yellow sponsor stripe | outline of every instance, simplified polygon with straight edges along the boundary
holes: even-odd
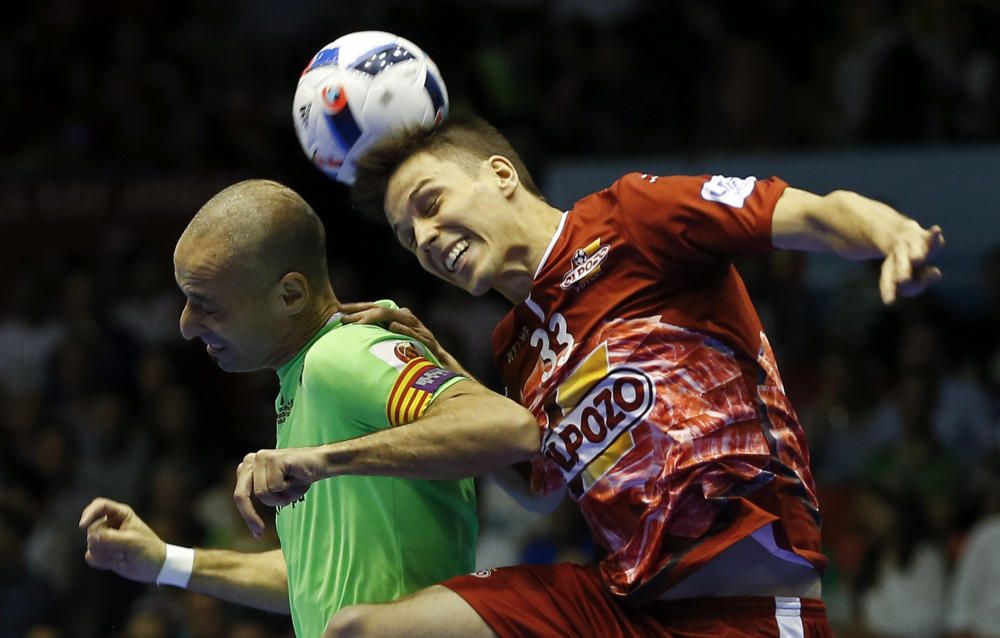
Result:
[[[608,374],[609,366],[606,342],[602,344],[590,353],[584,361],[557,389],[556,402],[562,409],[564,415],[574,408],[579,401],[594,385]]]
[[[587,466],[581,475],[585,492],[610,469],[620,458],[633,449],[635,445],[631,431],[622,435]]]
[[[579,401],[599,382],[608,374],[610,368],[606,341],[593,350],[578,367],[557,389],[556,401],[564,415],[576,407]],[[581,473],[585,492],[614,465],[621,457],[634,448],[634,440],[631,431],[620,437],[606,449]],[[599,239],[584,250],[592,253],[599,246]]]

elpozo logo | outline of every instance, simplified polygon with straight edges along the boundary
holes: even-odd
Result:
[[[610,246],[601,244],[600,237],[585,247],[575,251],[571,259],[572,267],[563,277],[560,287],[564,289],[581,289],[587,285],[601,272],[600,267],[607,257],[610,251]]]

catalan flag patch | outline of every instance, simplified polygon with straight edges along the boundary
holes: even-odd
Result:
[[[421,355],[410,359],[402,369],[389,394],[386,408],[388,420],[392,427],[412,422],[422,415],[431,401],[433,394],[447,381],[459,375],[436,365]]]

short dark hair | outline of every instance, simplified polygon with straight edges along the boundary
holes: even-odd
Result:
[[[502,155],[510,160],[517,172],[520,183],[531,193],[544,200],[528,169],[508,140],[494,127],[483,119],[474,115],[463,114],[450,116],[438,127],[411,127],[390,135],[377,142],[358,159],[356,167],[356,178],[351,190],[352,206],[367,217],[385,222],[384,202],[389,180],[395,172],[407,159],[421,152],[428,152],[441,158],[453,161],[471,172],[482,161],[493,155]]]

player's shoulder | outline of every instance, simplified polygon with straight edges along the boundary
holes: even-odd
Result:
[[[619,192],[625,194],[634,192],[639,193],[649,193],[653,192],[666,193],[681,193],[689,191],[700,191],[704,185],[713,178],[709,175],[697,175],[679,174],[661,175],[645,172],[632,172],[623,176],[611,186]]]
[[[624,174],[609,185],[608,188],[640,188],[645,189],[651,186],[694,184],[700,185],[711,179],[712,175],[702,174],[668,174],[664,175],[648,172],[635,171]]]
[[[631,172],[622,176],[604,188],[580,200],[576,207],[582,209],[626,206],[630,207],[645,202],[661,205],[672,200],[683,200],[699,194],[706,184],[713,178],[709,175],[660,175],[642,172]]]
[[[306,357],[306,368],[316,365],[332,365],[342,368],[357,369],[364,366],[375,364],[385,359],[372,353],[378,350],[395,347],[393,345],[380,347],[378,344],[401,342],[412,343],[409,338],[392,332],[380,325],[352,323],[339,325],[322,336],[314,343]],[[380,300],[375,303],[395,308],[399,306],[389,300]]]
[[[389,338],[404,338],[380,325],[354,323],[341,325],[321,337],[314,345],[313,350],[319,350],[324,351],[333,349],[345,352],[361,352],[366,350],[370,345]]]

